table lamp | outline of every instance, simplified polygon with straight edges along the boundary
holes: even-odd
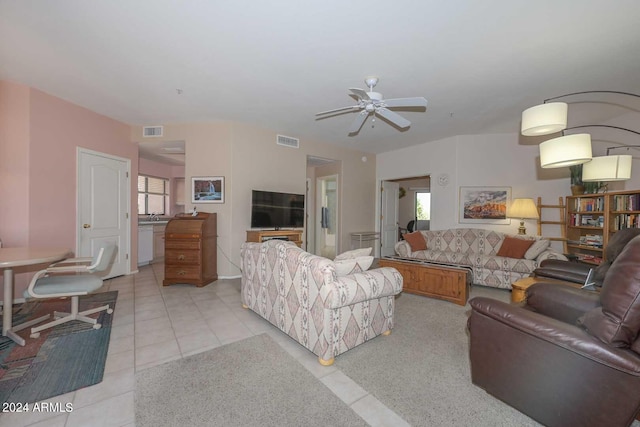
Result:
[[[526,235],[526,229],[524,225],[524,219],[535,219],[539,217],[538,211],[533,199],[529,198],[517,198],[513,200],[513,201],[508,211],[507,217],[520,219],[520,225],[518,229],[518,235]]]

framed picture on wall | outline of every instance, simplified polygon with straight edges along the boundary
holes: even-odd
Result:
[[[191,203],[224,203],[224,177],[219,176],[217,177],[192,177],[191,196]]]
[[[459,223],[509,224],[510,220],[507,216],[507,208],[511,199],[511,187],[460,187],[459,210]]]

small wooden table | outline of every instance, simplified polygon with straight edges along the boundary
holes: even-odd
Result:
[[[560,284],[567,285],[577,288],[582,288],[581,284],[549,278],[543,277],[526,277],[516,281],[512,284],[512,288],[511,299],[512,303],[518,303],[524,301],[526,295],[525,293],[528,288],[535,283],[543,282],[548,283]]]
[[[403,277],[403,291],[406,292],[429,297],[441,299],[460,305],[465,305],[468,298],[470,281],[468,275],[469,270],[465,268],[435,264],[426,262],[403,259],[391,258],[381,258],[378,264],[382,267],[391,267],[396,268]]]

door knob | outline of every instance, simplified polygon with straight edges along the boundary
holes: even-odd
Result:
[[[89,224],[85,224],[87,223],[83,224],[83,228],[87,229],[85,228],[89,228],[92,226]]]

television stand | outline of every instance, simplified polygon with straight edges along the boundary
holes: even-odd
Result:
[[[291,241],[301,248],[302,244],[302,235],[304,231],[303,229],[281,230],[247,230],[247,235],[246,242],[262,242],[274,239]]]

